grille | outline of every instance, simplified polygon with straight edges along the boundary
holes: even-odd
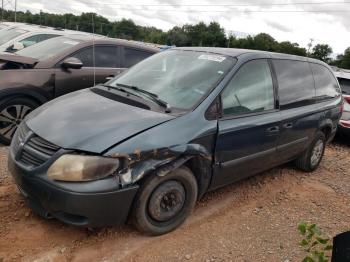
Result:
[[[38,136],[29,130],[29,128],[23,123],[19,128],[15,137],[15,140],[12,147],[16,156],[16,160],[29,167],[34,168],[39,167],[51,158],[60,148],[60,147],[53,144]],[[21,149],[20,145],[25,141]]]

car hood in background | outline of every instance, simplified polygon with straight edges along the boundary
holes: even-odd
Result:
[[[0,61],[9,62],[13,62],[20,63],[33,66],[37,63],[39,62],[39,60],[34,58],[21,56],[20,55],[4,53],[2,51],[0,54]]]
[[[80,150],[97,153],[101,153],[112,146],[125,140],[143,131],[174,118],[173,116],[143,109],[118,102],[101,96],[87,89],[85,90],[72,93],[51,101],[32,112],[26,122],[29,128],[39,136],[63,148]]]

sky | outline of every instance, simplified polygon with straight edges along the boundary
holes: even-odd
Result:
[[[276,40],[296,42],[301,46],[307,48],[307,44],[313,39],[313,44],[324,43],[328,44],[332,47],[335,54],[343,53],[346,48],[350,46],[350,0],[285,0],[281,1],[273,0],[239,0],[235,1],[223,0],[189,0],[185,1],[177,0],[130,0],[126,1],[116,0],[57,0],[53,1],[41,0],[18,0],[18,9],[23,11],[27,10],[37,13],[41,10],[45,12],[58,13],[70,13],[79,14],[83,12],[95,12],[113,21],[119,20],[123,18],[132,19],[136,24],[156,27],[167,31],[175,25],[181,26],[187,23],[208,22],[214,21],[219,22],[224,28],[228,34],[233,33],[237,35],[256,34],[263,32],[272,35]]]

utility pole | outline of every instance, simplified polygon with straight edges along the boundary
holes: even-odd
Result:
[[[1,0],[1,22],[3,22],[5,18],[5,10],[14,12],[14,22],[17,22],[17,0]]]

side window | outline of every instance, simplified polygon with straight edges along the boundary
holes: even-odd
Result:
[[[342,92],[347,95],[350,95],[350,79],[338,78],[340,79],[338,79],[341,86]]]
[[[89,48],[85,48],[77,52],[73,55],[73,57],[78,58],[83,63],[83,67],[93,67],[93,51],[92,47],[87,47]]]
[[[119,62],[120,60],[118,56],[117,49],[118,51],[117,46],[95,46],[95,66],[98,67],[114,68],[119,66]],[[92,47],[88,47],[74,54],[73,57],[75,57],[79,59],[83,62],[83,66],[86,67],[92,67],[94,66],[93,55],[93,49]]]
[[[321,65],[311,63],[311,66],[313,73],[315,81],[316,91],[316,97],[319,99],[325,99],[337,97],[339,94],[339,87],[334,76],[332,74],[327,68]]]
[[[147,52],[135,49],[125,47],[124,50],[124,66],[122,67],[128,68],[134,65],[148,57],[152,55],[152,53]]]
[[[20,41],[24,46],[25,47],[27,47],[40,42],[51,38],[59,36],[60,35],[50,34],[41,34],[37,35],[31,36],[27,38]]]
[[[276,72],[278,82],[279,90],[280,105],[281,109],[290,108],[312,104],[314,102],[315,92],[315,86],[312,74],[309,63],[300,61],[286,60],[273,60],[273,62]]]
[[[231,80],[223,92],[222,95],[223,115],[238,115],[269,110],[274,109],[274,88],[269,65],[266,60],[255,60],[247,63],[241,67]]]

